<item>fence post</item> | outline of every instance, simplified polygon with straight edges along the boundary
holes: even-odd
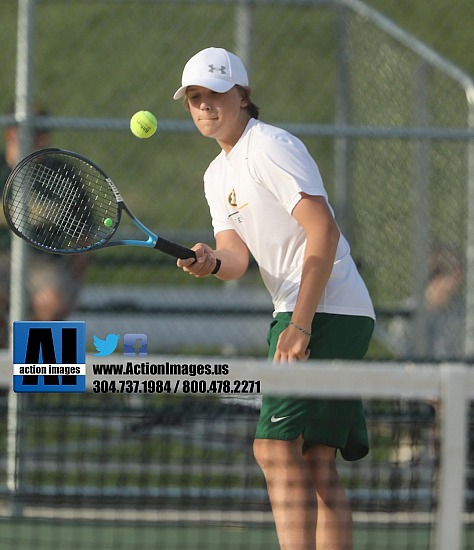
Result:
[[[342,135],[335,137],[334,143],[334,206],[337,219],[342,231],[354,247],[356,237],[353,235],[352,214],[350,207],[349,191],[350,185],[351,137]],[[338,42],[337,57],[337,80],[335,121],[337,126],[345,126],[350,124],[350,71],[348,35],[348,7],[342,6],[337,9],[337,38]]]
[[[417,359],[426,359],[433,345],[428,330],[427,309],[425,303],[425,292],[429,278],[428,267],[429,263],[430,203],[429,143],[426,139],[420,138],[413,141],[414,183],[413,224],[413,235],[414,241],[413,250],[415,310],[414,319],[414,354]],[[425,127],[429,124],[427,108],[428,102],[428,80],[429,66],[422,60],[415,68],[413,93],[415,110],[414,115],[416,126]]]
[[[467,367],[459,365],[445,364],[440,366],[441,371],[440,382],[440,405],[442,409],[440,415],[440,438],[441,444],[437,507],[436,538],[434,546],[438,550],[461,550],[463,534],[464,482],[466,469],[467,435],[468,431],[467,408],[468,392],[466,372]]]
[[[468,142],[467,149],[468,156],[467,163],[467,234],[466,257],[466,303],[465,326],[465,338],[464,359],[469,361],[474,359],[474,261],[474,140],[472,139]],[[466,93],[468,105],[468,127],[474,130],[474,82],[471,82],[469,86],[466,86]]]
[[[235,31],[236,53],[242,60],[250,76],[251,68],[252,33],[253,31],[253,12],[251,4],[252,0],[239,0],[236,8],[235,27],[236,25]]]
[[[31,122],[31,109],[33,94],[33,80],[34,76],[33,63],[35,24],[36,0],[19,0],[18,5],[17,32],[17,61],[15,113],[19,129],[19,157],[22,158],[31,152],[33,128]],[[10,513],[14,516],[22,515],[22,505],[20,491],[22,478],[21,470],[23,435],[23,419],[24,395],[14,393],[11,388],[8,397],[7,442],[7,454],[6,473],[7,487],[10,494]],[[19,237],[14,236],[12,240],[11,252],[10,299],[10,331],[15,320],[21,320],[25,318],[26,309],[26,284],[28,253],[27,245]],[[10,349],[12,349],[12,340],[10,332]]]

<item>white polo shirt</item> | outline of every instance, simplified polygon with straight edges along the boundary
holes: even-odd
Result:
[[[262,278],[271,295],[276,312],[293,312],[296,303],[301,277],[306,240],[304,231],[291,213],[301,198],[301,192],[314,196],[327,196],[317,165],[301,141],[282,129],[251,119],[240,139],[227,156],[223,150],[211,163],[204,176],[205,195],[209,206],[215,235],[221,231],[233,229],[245,243],[258,264]],[[317,309],[320,312],[375,317],[370,296],[350,254],[350,248],[346,239],[341,235],[332,272]]]

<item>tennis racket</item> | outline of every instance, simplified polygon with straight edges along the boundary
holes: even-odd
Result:
[[[86,252],[95,249],[121,245],[150,247],[157,249],[176,258],[195,258],[194,251],[164,239],[151,231],[138,220],[126,206],[118,189],[109,177],[96,165],[86,158],[76,153],[59,149],[49,148],[34,152],[23,159],[13,170],[6,183],[3,195],[3,207],[7,222],[14,233],[38,249],[55,254],[66,254]],[[119,226],[124,211],[138,228],[147,236],[147,240],[126,239],[122,240],[111,240]]]

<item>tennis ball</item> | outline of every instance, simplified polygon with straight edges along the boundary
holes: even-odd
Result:
[[[111,227],[113,224],[113,222],[111,218],[106,218],[105,220],[104,218],[103,224],[107,227]]]
[[[152,136],[156,131],[157,127],[157,121],[155,116],[151,112],[147,111],[139,111],[132,116],[130,123],[130,128],[132,132],[136,137],[141,138],[148,138]]]

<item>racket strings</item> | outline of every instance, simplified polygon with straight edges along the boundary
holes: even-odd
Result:
[[[82,197],[78,202],[77,187],[77,183],[61,177],[58,173],[49,170],[49,178],[44,188],[51,191],[56,194],[59,200],[59,207],[51,210],[48,214],[48,222],[50,219],[55,229],[56,235],[69,236],[76,242],[87,235],[85,231],[91,217],[91,201]]]
[[[94,167],[82,160],[62,154],[49,154],[42,157],[32,159],[18,170],[10,186],[9,209],[10,218],[18,232],[41,247],[62,252],[69,252],[85,250],[106,241],[115,230],[119,220],[119,208],[114,194],[103,175]],[[109,228],[105,226],[103,221],[108,218],[114,222]]]

